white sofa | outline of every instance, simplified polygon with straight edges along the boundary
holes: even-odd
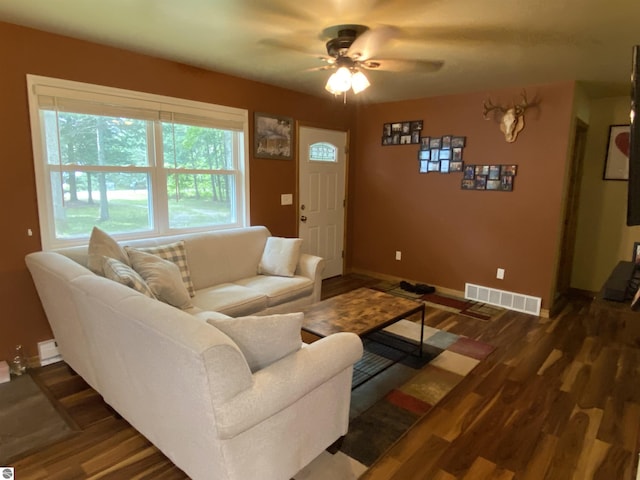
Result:
[[[332,335],[310,345],[300,345],[264,368],[251,370],[244,347],[205,320],[211,316],[206,312],[219,301],[227,313],[268,313],[296,310],[319,298],[318,258],[303,255],[295,276],[306,277],[314,286],[307,294],[294,293],[286,300],[271,283],[260,281],[256,266],[269,233],[262,226],[243,229],[134,242],[136,246],[160,244],[184,238],[196,293],[192,302],[200,308],[190,313],[148,297],[128,287],[94,274],[82,265],[83,251],[76,248],[59,252],[37,252],[27,255],[26,261],[64,360],[94,388],[120,414],[193,479],[288,479],[347,431],[352,367],[362,354],[362,343],[356,335],[345,333]],[[229,302],[224,306],[224,294],[210,295],[217,285],[232,296],[243,288],[261,292],[256,302]],[[259,347],[263,337],[256,332],[256,343]],[[258,318],[256,325],[273,317]],[[218,312],[217,318],[228,318]]]

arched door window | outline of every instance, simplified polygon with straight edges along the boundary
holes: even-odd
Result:
[[[336,146],[326,142],[318,142],[310,145],[309,150],[309,161],[330,162],[337,162],[338,150]]]

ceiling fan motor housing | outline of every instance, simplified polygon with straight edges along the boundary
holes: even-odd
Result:
[[[360,25],[344,25],[332,28],[337,28],[337,37],[330,39],[326,44],[326,48],[329,55],[335,58],[337,58],[345,56],[348,50],[358,36],[368,29],[368,27]]]

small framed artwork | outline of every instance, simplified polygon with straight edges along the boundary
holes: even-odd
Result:
[[[428,171],[431,172],[436,172],[440,171],[440,162],[438,161],[429,161],[428,164]]]
[[[439,159],[443,160],[444,159],[450,160],[451,158],[451,149],[447,148],[441,148],[439,152]]]
[[[470,190],[475,190],[475,180],[473,179],[463,179],[461,184],[461,188],[463,189]]]
[[[452,136],[450,135],[446,135],[442,137],[441,144],[441,148],[446,149],[452,148],[451,147]]]
[[[450,162],[447,158],[447,160],[441,160],[440,163],[440,172],[443,173],[449,173],[450,171]]]
[[[500,168],[501,168],[500,173],[501,176],[515,176],[517,172],[517,165],[501,165]]]
[[[420,132],[423,128],[423,121],[421,120],[417,121],[412,121],[411,123],[411,127],[410,127],[412,132]]]
[[[430,140],[429,145],[431,149],[437,149],[441,148],[441,138],[438,137],[436,138],[431,137]]]
[[[640,265],[640,242],[634,242],[633,249],[632,257],[632,261],[637,265]]]
[[[418,155],[419,160],[427,160],[427,161],[431,159],[430,155],[431,151],[429,150],[419,150]]]
[[[513,189],[513,176],[502,176],[501,179],[501,186],[500,190],[503,191],[512,191]]]
[[[500,187],[501,183],[499,179],[488,179],[486,183],[486,190],[500,190]]]
[[[436,148],[432,148],[431,151],[431,159],[432,161],[436,161],[440,160],[440,150]]]
[[[489,173],[488,178],[491,180],[499,180],[500,176],[501,168],[499,165],[492,165],[490,166],[489,167]]]
[[[473,165],[468,165],[464,167],[463,179],[469,179],[473,180],[475,176],[475,166]]]
[[[475,174],[476,176],[480,175],[484,176],[488,176],[489,172],[489,165],[476,165],[475,168]]]
[[[609,128],[609,133],[603,177],[604,180],[628,180],[629,168],[630,129],[630,125],[611,125]]]
[[[457,162],[462,161],[462,147],[453,147],[452,150],[452,160]]]
[[[463,167],[463,162],[451,161],[449,165],[449,172],[453,173],[457,172],[461,172]]]
[[[476,176],[475,182],[475,186],[476,190],[485,190],[486,188],[487,177],[482,175],[478,175],[480,176]]]
[[[419,163],[419,173],[427,173],[428,171],[428,163],[430,163],[426,160],[421,160]]]
[[[466,137],[462,136],[453,136],[451,139],[451,147],[457,148],[461,148],[465,146],[466,141]]]
[[[421,137],[420,140],[420,148],[423,150],[427,150],[431,147],[429,145],[430,141],[430,137]]]
[[[293,157],[293,119],[289,117],[255,112],[254,117],[254,158],[276,159],[291,160]]]

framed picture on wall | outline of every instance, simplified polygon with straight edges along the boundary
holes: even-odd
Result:
[[[629,167],[630,125],[611,125],[609,128],[609,134],[603,176],[603,180],[628,180]]]
[[[254,117],[254,157],[257,158],[291,160],[293,157],[293,119],[289,117],[285,117],[281,116],[255,112]]]

